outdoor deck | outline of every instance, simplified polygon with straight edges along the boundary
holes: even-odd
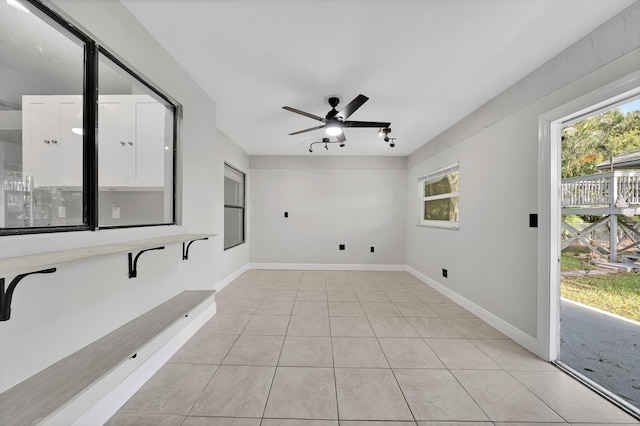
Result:
[[[611,172],[563,179],[561,185],[561,192],[562,214],[613,214],[631,216],[640,214],[640,171],[615,171]]]
[[[570,233],[571,237],[562,242],[563,250],[578,241],[582,242],[596,257],[601,257],[603,252],[607,253],[608,261],[605,265],[629,271],[640,269],[640,222],[635,220],[635,216],[640,215],[640,171],[614,171],[610,172],[565,179],[561,181],[561,201],[563,218],[567,215],[603,215],[602,219],[582,230],[577,229],[563,220],[562,228]],[[608,247],[598,244],[593,236],[595,231],[603,227],[608,227],[609,237]],[[626,253],[619,257],[617,253]]]

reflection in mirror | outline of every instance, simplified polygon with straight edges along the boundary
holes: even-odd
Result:
[[[83,143],[82,132],[84,44],[26,2],[13,0],[0,2],[0,44],[2,51],[0,60],[0,171],[3,183],[0,187],[0,230],[38,227],[83,225],[86,221],[83,210]]]

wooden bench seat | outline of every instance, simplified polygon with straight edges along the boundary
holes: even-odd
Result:
[[[7,426],[20,426],[37,424],[63,407],[76,396],[123,363],[134,356],[139,350],[206,300],[214,295],[215,291],[195,290],[184,291],[110,333],[0,394],[0,424]]]

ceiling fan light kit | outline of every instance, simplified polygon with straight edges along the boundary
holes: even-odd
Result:
[[[326,127],[325,130],[326,134],[330,136],[336,136],[342,134],[342,129],[339,125],[335,124],[333,124],[329,127]]]
[[[295,135],[315,130],[324,129],[327,135],[337,137],[337,141],[331,141],[324,137],[322,141],[310,143],[309,152],[313,152],[312,146],[317,143],[323,143],[328,151],[328,143],[339,143],[341,148],[345,146],[346,139],[343,129],[346,127],[369,128],[379,128],[378,136],[384,136],[385,143],[391,140],[390,147],[395,147],[395,138],[389,138],[387,133],[391,133],[390,122],[351,121],[347,119],[369,99],[369,98],[361,94],[355,98],[340,111],[336,110],[336,106],[340,103],[340,98],[336,96],[331,96],[327,98],[327,102],[332,108],[324,118],[289,106],[284,106],[283,109],[299,114],[323,123],[322,125],[290,133],[288,135]]]

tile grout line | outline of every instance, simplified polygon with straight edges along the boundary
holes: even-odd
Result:
[[[340,412],[339,408],[340,404],[338,397],[337,384],[337,377],[336,372],[335,359],[333,351],[333,334],[331,324],[331,318],[328,305],[329,301],[328,300],[328,293],[327,296],[327,310],[329,326],[329,339],[331,352],[332,362],[332,368],[334,380],[334,387],[336,402],[336,417],[339,426],[341,419]]]
[[[218,371],[218,369],[222,366],[224,361],[233,347],[237,342],[242,332],[246,327],[250,321],[250,318],[235,339],[234,343],[230,346],[225,355],[220,361],[207,383],[199,394],[197,398],[195,398],[193,403],[189,409],[187,414],[185,418],[181,423],[185,422],[186,418],[190,416],[191,412],[196,404],[200,399]],[[197,334],[201,330],[198,330]],[[232,284],[234,283],[229,283]]]
[[[509,371],[505,369],[504,372],[506,373],[525,389],[528,392],[541,402],[543,404],[546,406],[554,413],[568,424],[572,424],[570,422],[552,407],[548,404],[540,397],[537,395],[516,377]],[[579,422],[573,422],[576,423],[581,423]]]
[[[383,355],[391,373],[400,391],[404,401],[412,417],[415,424],[417,424],[417,419],[410,406],[406,396],[392,368],[386,353],[384,351],[378,337],[376,332],[372,325],[369,317],[365,313],[365,317],[370,326],[374,333],[374,336],[379,347]]]
[[[276,361],[273,375],[269,389],[267,393],[267,398],[266,398],[260,421],[261,425],[266,413],[266,409],[268,404],[270,395],[273,388],[273,385],[275,381],[275,377],[278,371],[280,358],[283,350],[288,330],[292,315],[290,315],[288,320],[286,329],[285,329],[281,348],[278,355],[278,359]],[[297,295],[298,290],[296,290],[296,299]],[[294,300],[294,307],[295,305],[295,298]]]

